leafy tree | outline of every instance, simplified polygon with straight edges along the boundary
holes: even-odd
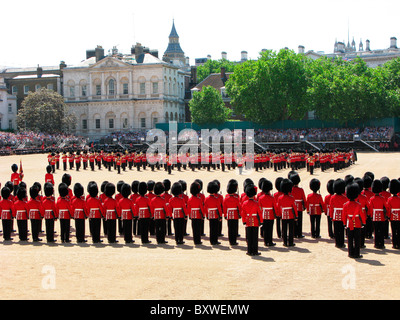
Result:
[[[232,112],[230,108],[226,107],[223,101],[220,93],[216,89],[211,86],[202,87],[202,91],[198,91],[193,93],[193,99],[190,101],[189,106],[193,123],[200,124],[212,123],[216,124],[223,123],[230,119]]]
[[[75,126],[76,120],[74,116],[68,113],[67,107],[62,96],[54,91],[43,88],[35,92],[30,92],[23,102],[17,116],[17,122],[19,129],[39,132],[52,133],[68,131]]]
[[[221,72],[221,68],[224,67],[227,73],[228,72],[233,72],[235,67],[237,64],[236,62],[232,62],[226,59],[214,60],[209,59],[204,65],[202,65],[197,67],[197,79],[199,83],[205,79],[208,76],[213,73],[219,73]]]
[[[265,124],[272,121],[283,120],[288,118],[297,119],[302,119],[308,110],[308,87],[307,60],[304,55],[300,55],[291,50],[283,49],[277,53],[270,51],[263,52],[258,60],[254,61],[250,60],[238,65],[226,84],[227,93],[231,98],[231,102],[236,113],[244,114],[247,120],[261,124]]]

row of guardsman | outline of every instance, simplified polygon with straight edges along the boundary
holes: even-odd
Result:
[[[283,149],[240,154],[240,156],[234,153],[218,153],[206,152],[195,154],[163,154],[159,153],[148,155],[143,151],[129,151],[121,152],[110,149],[111,150],[83,151],[77,151],[71,150],[68,152],[64,151],[62,154],[57,152],[49,152],[47,159],[49,164],[52,168],[53,173],[62,166],[63,171],[72,170],[89,169],[93,171],[102,169],[102,167],[109,171],[114,170],[120,173],[127,170],[145,170],[149,167],[152,171],[159,170],[164,170],[171,174],[172,170],[180,171],[189,169],[193,171],[203,169],[208,171],[217,169],[224,171],[238,168],[240,173],[246,167],[246,163],[252,163],[252,167],[257,171],[265,169],[272,168],[276,171],[288,168],[295,170],[306,167],[310,174],[313,174],[315,168],[321,168],[322,171],[332,168],[337,171],[351,165],[357,160],[357,156],[354,150],[350,149],[336,149],[332,151],[326,150],[317,151],[295,150],[283,150]]]
[[[360,258],[360,251],[365,245],[365,240],[374,238],[375,248],[384,248],[384,238],[389,239],[389,221],[391,225],[393,249],[400,249],[400,199],[398,195],[400,188],[400,180],[384,177],[378,180],[369,171],[361,178],[348,175],[342,179],[330,180],[327,185],[328,194],[324,199],[320,193],[320,180],[312,179],[309,186],[311,191],[306,197],[304,189],[299,186],[301,180],[297,171],[290,171],[287,178],[280,177],[275,180],[276,193],[272,193],[274,185],[268,179],[260,178],[257,187],[251,179],[245,179],[243,187],[244,193],[238,194],[238,181],[233,179],[228,182],[225,197],[221,194],[219,180],[209,181],[206,191],[208,196],[204,195],[202,181],[197,179],[190,185],[188,197],[186,182],[181,180],[171,184],[170,180],[141,182],[135,181],[131,184],[120,181],[115,185],[105,180],[98,189],[96,182],[90,182],[87,187],[87,196],[84,195],[84,188],[80,183],[76,183],[71,190],[71,175],[64,174],[58,188],[59,197],[55,199],[53,183],[45,182],[42,197],[40,183],[36,183],[29,188],[29,198],[26,184],[20,180],[16,188],[10,180],[1,191],[2,198],[0,205],[4,241],[12,241],[13,219],[17,219],[19,241],[28,241],[28,220],[31,220],[31,231],[34,242],[41,241],[39,235],[42,229],[42,220],[45,220],[47,242],[54,242],[54,221],[60,219],[60,237],[62,242],[70,242],[71,219],[75,220],[76,236],[77,242],[85,242],[85,220],[89,219],[90,234],[94,243],[101,242],[101,222],[109,243],[116,243],[117,228],[127,244],[133,242],[133,235],[140,235],[143,244],[149,243],[149,235],[155,235],[157,243],[164,244],[167,235],[172,235],[172,224],[177,245],[183,244],[187,226],[187,220],[191,220],[194,245],[202,244],[201,239],[204,235],[204,221],[209,220],[209,239],[212,246],[220,244],[217,237],[221,236],[223,217],[227,220],[228,237],[230,245],[237,245],[239,223],[240,219],[246,227],[246,239],[249,255],[258,255],[259,226],[265,246],[274,246],[273,237],[273,227],[276,220],[276,236],[283,239],[283,246],[294,246],[294,238],[302,238],[303,212],[309,213],[311,226],[311,236],[316,239],[320,238],[320,223],[323,212],[327,217],[329,238],[335,239],[336,247],[343,248],[347,234],[349,257]],[[13,171],[17,171],[14,164]]]

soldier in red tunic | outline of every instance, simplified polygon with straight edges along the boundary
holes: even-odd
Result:
[[[106,216],[107,224],[107,238],[109,243],[117,243],[116,236],[116,228],[118,215],[117,212],[117,203],[115,199],[113,197],[115,193],[116,189],[115,185],[111,183],[108,183],[105,188],[105,192],[106,198],[104,201],[103,206]]]
[[[184,200],[181,196],[182,192],[182,186],[178,181],[172,185],[171,190],[173,197],[170,199],[168,208],[169,212],[169,216],[173,219],[175,234],[175,238],[176,244],[184,244],[184,220],[187,219],[187,210],[186,205]]]
[[[134,242],[132,235],[132,223],[134,216],[134,205],[133,201],[129,198],[131,194],[131,185],[124,183],[121,187],[120,191],[121,197],[118,201],[117,206],[117,211],[123,225],[124,239],[127,244]]]
[[[239,198],[237,193],[238,189],[238,182],[235,180],[229,180],[227,188],[227,194],[223,200],[223,211],[225,219],[228,221],[228,237],[230,245],[238,245],[237,241],[239,224],[238,223],[241,216],[241,208]]]
[[[343,205],[343,222],[347,229],[348,247],[348,253],[349,257],[354,258],[363,258],[360,254],[361,227],[365,224],[366,220],[366,216],[363,212],[360,204],[355,201],[360,191],[359,187],[357,183],[350,183],[346,188],[346,196],[350,200]]]
[[[27,222],[28,218],[28,212],[29,208],[27,205],[26,201],[25,201],[27,196],[25,187],[19,187],[16,193],[17,199],[14,204],[14,210],[15,218],[17,219],[18,231],[20,241],[26,241],[30,240],[27,237],[28,226]]]
[[[71,200],[71,208],[73,213],[73,217],[75,221],[76,234],[77,242],[82,243],[86,242],[85,237],[85,221],[88,215],[87,210],[86,203],[84,199],[83,200],[84,188],[79,182],[74,185],[74,196]]]
[[[330,213],[331,212],[330,201],[331,198],[334,194],[333,187],[334,181],[335,180],[331,179],[327,182],[327,187],[328,195],[326,195],[324,199],[325,207],[325,213],[327,217],[328,232],[328,236],[332,239],[334,239],[333,226],[332,219]]]
[[[297,209],[294,197],[290,195],[293,185],[292,181],[289,179],[283,179],[281,183],[280,189],[283,194],[278,199],[276,207],[280,214],[282,221],[282,235],[284,246],[295,246],[294,241],[294,224],[297,217]]]
[[[11,180],[10,180],[13,184],[13,190],[12,190],[15,197],[17,194],[17,192],[18,186],[22,180],[22,177],[20,173],[18,173],[18,166],[15,164],[14,163],[11,167],[13,173],[11,175]]]
[[[204,221],[204,216],[205,212],[202,200],[200,196],[201,187],[198,182],[193,182],[190,187],[190,192],[192,196],[188,199],[187,206],[189,217],[192,222],[192,226],[194,245],[198,245],[202,244],[201,239],[201,231],[202,221]]]
[[[27,204],[29,209],[28,210],[28,215],[31,222],[31,226],[32,236],[34,242],[43,241],[39,237],[40,228],[41,222],[42,217],[44,216],[41,201],[36,199],[38,197],[39,191],[37,187],[36,186],[32,186],[29,191],[30,191],[30,195],[31,199],[29,200]]]
[[[166,219],[168,211],[165,199],[163,195],[165,189],[163,183],[157,182],[154,186],[154,196],[150,202],[151,215],[154,220],[155,230],[156,239],[158,244],[166,244],[165,238],[166,236]]]
[[[55,184],[54,179],[54,177],[52,173],[52,168],[49,164],[46,168],[46,172],[47,172],[45,175],[45,183],[49,182],[50,183]]]
[[[44,192],[45,196],[42,200],[42,205],[44,213],[45,224],[46,228],[46,239],[48,243],[50,243],[55,242],[54,237],[54,223],[57,217],[56,216],[56,209],[55,202],[53,194],[54,194],[54,188],[53,184],[49,183],[45,183],[44,186]]]
[[[61,183],[58,188],[59,194],[60,196],[57,200],[56,205],[57,215],[60,219],[61,239],[62,243],[68,243],[70,242],[69,238],[70,234],[70,220],[72,217],[72,211],[71,207],[70,202],[68,187],[65,183]]]
[[[371,197],[374,195],[372,191],[371,190],[372,183],[374,179],[369,173],[365,173],[364,178],[363,176],[364,188],[361,193],[367,197],[368,202],[369,202]],[[373,235],[373,226],[372,217],[370,212],[368,212],[367,215],[367,219],[365,229],[365,238],[368,239],[372,239]]]
[[[380,249],[385,249],[384,242],[384,224],[387,217],[387,213],[388,211],[385,200],[380,194],[382,191],[382,182],[379,180],[374,180],[372,184],[372,191],[374,194],[369,201],[369,208],[368,212],[372,218],[374,229],[374,237],[375,243],[374,247]]]
[[[299,185],[301,181],[300,177],[298,173],[294,171],[292,171],[288,174],[288,178],[292,181],[293,185],[293,187],[291,193],[295,200],[297,210],[297,214],[298,218],[296,223],[295,221],[294,232],[294,236],[297,238],[302,238],[304,237],[302,232],[303,216],[303,212],[305,208],[306,200],[305,193],[303,188],[299,187]]]
[[[207,191],[209,195],[205,200],[204,204],[206,215],[209,221],[210,231],[210,241],[211,245],[218,245],[221,243],[218,241],[219,229],[218,231],[219,222],[222,218],[223,209],[222,211],[221,201],[217,198],[216,194],[218,191],[218,184],[214,181],[210,181],[207,187]]]
[[[388,209],[388,216],[391,224],[392,234],[392,245],[394,249],[400,249],[400,198],[398,195],[400,191],[400,181],[396,179],[392,179],[389,184],[389,189],[392,196],[388,199],[387,203]]]
[[[322,212],[326,211],[324,202],[322,196],[318,192],[320,189],[320,181],[317,179],[312,179],[310,182],[310,188],[313,192],[307,196],[306,204],[307,212],[310,216],[311,230],[311,237],[316,239],[320,237],[320,224]]]
[[[335,245],[338,248],[345,248],[344,240],[345,234],[344,235],[343,212],[343,206],[348,200],[344,194],[346,185],[344,180],[339,178],[335,180],[334,185],[334,190],[335,194],[331,197],[330,204],[331,217],[334,225]]]
[[[246,222],[246,227],[247,251],[247,255],[254,256],[262,254],[258,250],[258,229],[262,222],[262,213],[258,204],[255,198],[257,192],[255,186],[250,184],[245,187],[245,192],[248,198],[242,205],[242,215]]]
[[[104,215],[104,210],[102,202],[98,197],[98,192],[99,192],[97,184],[94,182],[88,184],[88,189],[89,197],[87,198],[86,203],[87,209],[89,213],[89,218],[90,230],[92,238],[93,243],[98,243],[102,242],[100,235],[101,229],[101,220]]]
[[[262,182],[261,186],[262,194],[258,198],[258,202],[260,207],[262,211],[263,231],[264,242],[265,246],[274,246],[277,244],[273,242],[273,230],[274,222],[276,218],[276,213],[275,202],[274,198],[271,194],[273,187],[272,182],[266,179]]]
[[[136,214],[139,218],[139,222],[140,232],[142,244],[147,244],[152,242],[148,239],[149,231],[149,224],[151,217],[150,202],[147,196],[146,197],[147,191],[147,182],[140,182],[138,189],[139,196],[136,200],[135,205]]]
[[[3,187],[1,191],[1,195],[2,199],[0,202],[0,212],[2,221],[3,231],[3,235],[4,241],[9,241],[13,240],[11,237],[12,228],[12,224],[14,205],[10,198],[11,192],[11,190],[7,187]]]

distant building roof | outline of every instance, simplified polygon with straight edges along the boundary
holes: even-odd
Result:
[[[192,89],[197,90],[202,90],[203,87],[207,86],[211,86],[218,90],[226,86],[222,80],[222,76],[221,73],[214,73],[212,74],[211,74],[201,82]],[[229,79],[229,76],[234,73],[230,72],[226,72],[228,73],[225,73],[227,79]]]

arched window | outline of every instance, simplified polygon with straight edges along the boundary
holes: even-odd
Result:
[[[115,81],[114,79],[110,79],[108,84],[109,94],[111,96],[115,95]]]

